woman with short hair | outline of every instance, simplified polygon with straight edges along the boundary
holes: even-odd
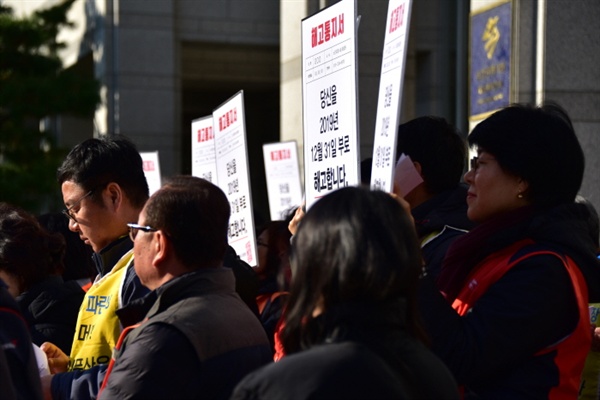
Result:
[[[536,398],[577,398],[581,373],[591,342],[588,302],[600,300],[600,270],[586,223],[589,213],[585,206],[574,202],[582,182],[584,170],[584,155],[567,113],[555,103],[541,106],[514,105],[498,111],[477,125],[469,137],[469,144],[478,151],[464,179],[469,186],[467,197],[468,217],[480,224],[453,243],[446,256],[438,282],[445,299],[439,293],[429,276],[421,281],[420,305],[434,351],[444,360],[464,389],[466,398],[505,399]]]

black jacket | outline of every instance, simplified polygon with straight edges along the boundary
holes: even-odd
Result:
[[[441,193],[411,210],[415,223],[417,233],[422,243],[422,250],[427,272],[435,280],[441,269],[442,263],[448,249],[454,240],[463,235],[476,225],[467,218],[467,205],[466,201],[467,185],[459,184],[456,188]]]
[[[422,343],[406,332],[404,320],[405,309],[402,300],[387,307],[365,307],[354,305],[338,308],[313,320],[316,331],[323,329],[330,332],[322,342],[303,351],[285,356],[281,361],[267,366],[249,375],[236,388],[231,399],[290,399],[294,400],[317,399],[459,399],[458,388],[449,370]]]
[[[128,334],[121,349],[117,354],[113,370],[108,377],[105,390],[100,394],[100,398],[186,399],[191,398],[227,399],[233,387],[248,373],[272,360],[268,341],[260,323],[234,291],[234,275],[228,268],[198,270],[173,279],[156,290],[156,300],[151,296],[134,303],[132,307],[146,308],[145,301],[153,303],[142,324]]]
[[[47,341],[56,345],[66,354],[70,354],[78,313],[85,293],[76,281],[63,282],[62,278],[58,276],[53,276],[35,285],[17,297],[17,302],[29,326],[33,343],[39,346]]]
[[[13,399],[34,400],[43,398],[37,366],[30,337],[24,320],[18,310],[17,304],[8,291],[5,283],[0,278],[0,399]]]
[[[489,288],[466,315],[461,317],[441,295],[429,276],[423,279],[419,288],[421,314],[431,338],[434,351],[445,361],[459,383],[467,386],[467,398],[503,399],[512,398],[548,398],[549,391],[558,384],[558,368],[555,364],[554,353],[539,355],[539,351],[561,340],[571,333],[577,324],[579,316],[573,288],[565,267],[559,259],[550,255],[538,255],[520,262]],[[494,233],[483,246],[472,251],[481,253],[481,259],[522,239],[532,239],[538,248],[548,249],[571,256],[587,280],[590,302],[598,301],[600,280],[600,265],[594,254],[594,246],[587,232],[586,220],[589,216],[583,205],[570,204],[537,213],[522,222]],[[478,235],[478,228],[471,231],[468,235]]]

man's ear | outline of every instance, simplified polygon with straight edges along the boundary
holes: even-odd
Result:
[[[154,233],[155,239],[151,245],[154,246],[155,254],[153,261],[154,266],[159,267],[163,265],[172,255],[173,250],[172,244],[168,239],[166,235],[160,230]]]
[[[110,182],[106,187],[104,191],[105,199],[106,199],[105,203],[110,209],[117,210],[122,205],[123,199],[123,192],[119,184],[114,182]]]

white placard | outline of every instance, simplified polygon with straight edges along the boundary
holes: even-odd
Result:
[[[266,180],[271,220],[284,220],[291,208],[296,208],[301,205],[302,196],[296,140],[284,142],[263,144],[263,152]]]
[[[257,263],[255,236],[247,151],[243,91],[241,91],[213,111],[214,130],[217,172],[217,184],[226,194],[231,206],[231,214],[228,232],[228,241],[242,260],[254,267]]]
[[[389,0],[386,28],[383,51],[374,140],[370,188],[393,192],[393,175],[395,166],[397,133],[401,104],[408,39],[408,31],[410,20],[412,0]]]
[[[305,192],[307,208],[324,195],[339,188],[360,183],[357,90],[356,33],[356,0],[343,0],[302,21],[302,57],[304,146]]]
[[[149,188],[149,195],[151,195],[158,190],[162,186],[161,179],[159,159],[159,155],[158,150],[154,152],[144,152],[140,153],[143,163],[143,168],[144,172]]]
[[[205,179],[217,185],[217,172],[215,152],[215,147],[213,121],[213,116],[211,115],[193,120],[191,126],[192,175],[198,177]]]

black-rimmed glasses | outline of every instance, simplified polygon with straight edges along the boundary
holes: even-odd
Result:
[[[151,226],[144,226],[134,223],[126,223],[129,228],[129,234],[132,241],[135,241],[135,239],[139,230],[141,230],[145,232],[154,232],[158,231],[158,229],[150,227]]]
[[[92,194],[94,190],[90,190],[85,194],[77,200],[70,206],[61,212],[74,222],[78,223],[77,219],[73,213],[73,208],[79,204],[82,200],[88,197]]]

